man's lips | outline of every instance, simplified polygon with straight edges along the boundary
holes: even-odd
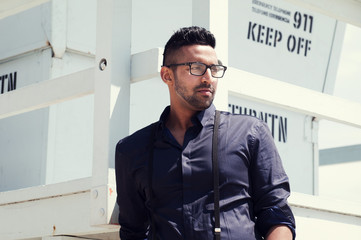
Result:
[[[203,89],[199,89],[196,91],[205,92],[214,92],[210,89],[207,88]]]
[[[198,92],[205,95],[212,95],[213,94],[213,90],[209,88],[200,88],[196,90]]]

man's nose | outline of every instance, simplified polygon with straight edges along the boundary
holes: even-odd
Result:
[[[213,78],[211,73],[211,69],[209,68],[207,68],[206,71],[202,76],[202,81],[204,81],[211,82]]]

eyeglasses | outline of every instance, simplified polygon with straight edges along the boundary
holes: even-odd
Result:
[[[226,66],[221,65],[217,65],[211,64],[213,65],[207,65],[203,63],[197,62],[186,62],[188,63],[171,64],[166,66],[166,67],[179,66],[186,65],[184,66],[189,66],[189,70],[191,75],[200,76],[204,75],[208,68],[212,71],[211,72],[212,77],[217,78],[222,78],[227,68]]]

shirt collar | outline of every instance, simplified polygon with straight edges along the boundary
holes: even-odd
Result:
[[[208,108],[204,110],[199,112],[193,116],[191,120],[192,120],[193,124],[197,125],[200,123],[203,127],[207,122],[207,121],[213,117],[216,109],[214,105],[212,103]],[[164,110],[160,117],[160,121],[159,119],[160,124],[163,128],[165,127],[165,123],[170,111],[170,106],[167,106]]]
[[[208,108],[202,111],[201,111],[194,116],[201,124],[203,127],[207,122],[207,121],[213,117],[216,109],[214,105],[212,103]]]

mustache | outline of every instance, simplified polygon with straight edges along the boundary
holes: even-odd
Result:
[[[210,89],[213,93],[215,89],[214,88],[211,84],[203,83],[199,85],[194,88],[194,91],[196,91],[200,89]]]

